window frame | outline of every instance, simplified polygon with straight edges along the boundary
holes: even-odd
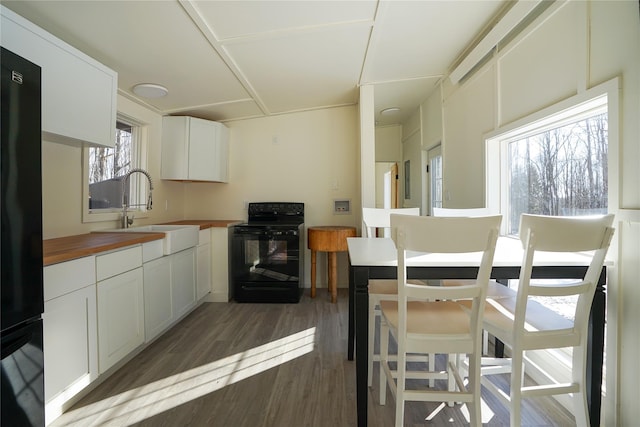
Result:
[[[82,150],[82,222],[84,223],[120,220],[121,216],[122,208],[90,209],[88,204],[89,196],[89,152],[90,146],[86,145]],[[135,118],[119,112],[116,120],[131,125],[133,145],[131,153],[132,157],[131,162],[131,168],[141,168],[146,169],[146,157],[148,142],[148,130],[146,124]],[[146,181],[139,179],[138,173],[131,176],[132,189],[131,187],[131,196],[136,195],[135,202],[130,204],[144,204],[148,193],[148,189],[146,185]],[[137,206],[126,209],[130,211],[136,212],[136,218],[148,218],[148,213],[144,206]]]
[[[611,80],[502,127],[484,136],[485,145],[486,183],[486,206],[493,212],[504,215],[508,215],[508,181],[508,155],[504,155],[509,142],[572,122],[593,114],[599,108],[606,107],[608,120],[608,212],[615,212],[618,208],[618,143],[619,115],[618,96],[619,88],[618,77]],[[507,231],[508,220],[503,220],[501,226],[501,234],[506,235]]]

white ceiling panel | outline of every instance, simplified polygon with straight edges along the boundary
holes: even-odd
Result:
[[[365,21],[372,23],[377,5],[376,1],[367,0],[349,1],[292,1],[194,1],[195,6],[214,30],[217,38],[222,41],[234,38],[286,30],[293,31],[313,27],[352,22]]]
[[[427,96],[434,91],[436,83],[441,79],[438,77],[407,80],[376,85],[374,88],[374,94],[376,107],[375,114],[375,120],[377,125],[388,125],[406,121],[412,115],[417,111],[412,108],[405,108],[406,104],[408,106],[419,105],[426,100]],[[401,108],[399,112],[389,115],[382,115],[380,110],[395,107]]]
[[[229,103],[203,106],[189,108],[172,111],[170,110],[166,111],[167,114],[178,115],[186,115],[216,121],[223,121],[235,119],[242,119],[260,117],[264,115],[259,106],[253,100],[249,99],[247,100],[237,101]]]
[[[139,0],[120,1],[86,0],[2,0],[2,4],[118,72],[121,93],[164,114],[187,114],[223,121],[358,103],[359,84],[375,84],[376,111],[389,106],[402,107],[402,114],[382,119],[386,123],[398,123],[413,112],[433,89],[433,83],[446,74],[460,55],[510,1],[506,0],[347,0],[248,0]],[[137,83],[153,83],[166,86],[170,92],[165,98],[145,99],[133,95],[130,88]]]
[[[353,26],[341,26],[330,31],[323,29],[301,32],[294,37],[278,35],[249,42],[229,45],[225,47],[266,105],[271,113],[313,108],[319,106],[328,106],[344,104],[353,104],[357,102],[357,85],[363,61],[362,53],[368,43],[369,25],[360,24]]]
[[[365,70],[366,82],[386,81],[443,74],[478,32],[501,7],[500,3],[488,1],[397,1],[384,3],[380,18],[376,22],[376,31],[383,35],[374,39],[375,43],[369,48],[372,56],[371,67]]]

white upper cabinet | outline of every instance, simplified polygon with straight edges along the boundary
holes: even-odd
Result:
[[[42,129],[45,139],[57,142],[79,142],[94,145],[113,147],[115,143],[116,105],[117,99],[117,73],[4,7],[0,6],[1,16],[1,44],[5,48],[41,67],[42,71]]]
[[[224,124],[187,116],[165,116],[163,120],[162,141],[162,156],[161,175],[162,179],[175,180],[199,181],[228,182],[228,156],[229,134],[228,128]]]

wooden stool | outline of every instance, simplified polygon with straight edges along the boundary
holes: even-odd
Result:
[[[337,300],[337,252],[342,252],[348,250],[346,238],[351,237],[356,237],[356,228],[347,226],[317,226],[308,228],[308,247],[311,251],[311,297],[315,299],[316,287],[316,251],[328,252],[328,289],[331,293],[331,300],[334,304]]]

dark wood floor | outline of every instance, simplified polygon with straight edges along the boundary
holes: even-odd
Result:
[[[347,292],[341,288],[337,305],[328,302],[328,296],[322,288],[314,300],[305,294],[299,304],[265,304],[205,303],[100,385],[55,422],[55,426],[71,425],[158,426],[185,426],[264,427],[297,426],[338,427],[356,425],[355,382],[355,363],[346,359],[347,337]],[[439,408],[439,404],[407,403],[405,421],[406,426],[466,426],[465,408],[460,406]],[[551,399],[541,398],[525,404],[523,425],[538,426],[565,426],[574,424],[573,417]],[[389,394],[386,406],[378,405],[377,372],[369,396],[369,427],[393,426],[395,404]],[[487,426],[508,426],[508,413],[499,403],[483,392],[483,419]]]

